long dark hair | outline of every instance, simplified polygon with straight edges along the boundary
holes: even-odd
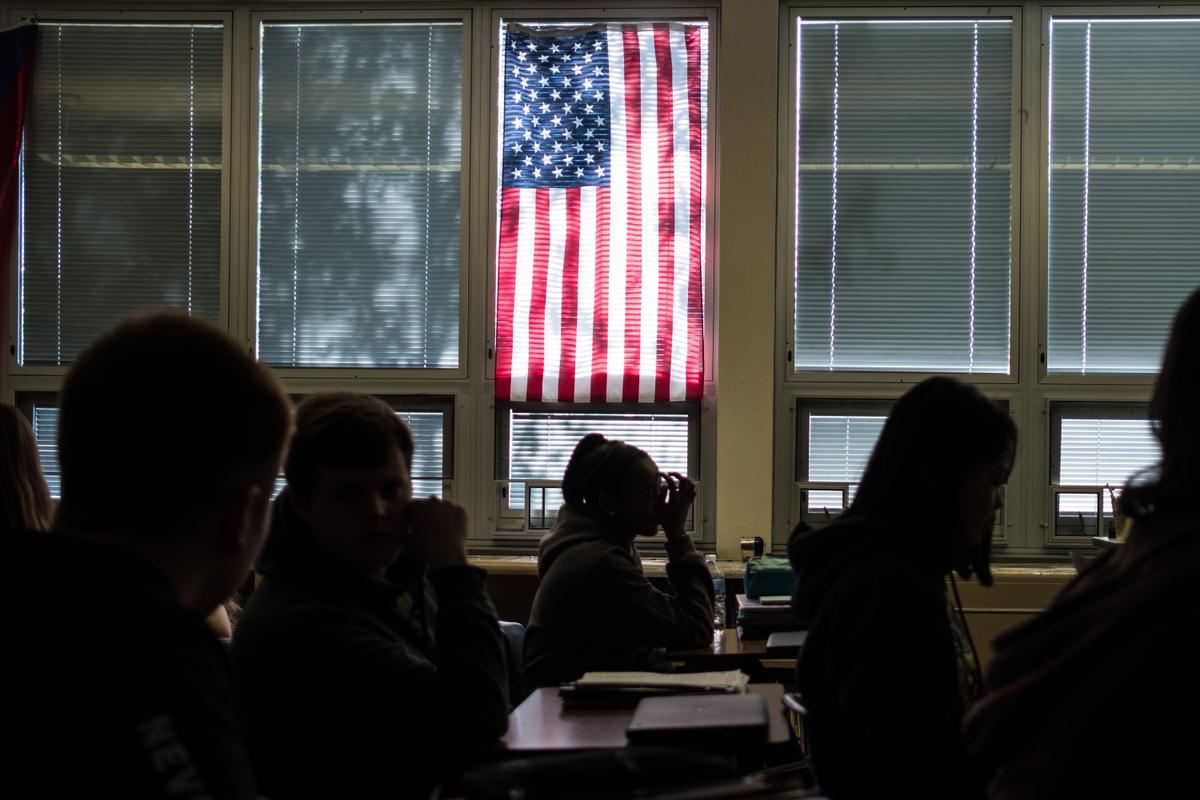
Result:
[[[1200,486],[1200,290],[1196,290],[1176,314],[1150,405],[1151,427],[1161,446],[1162,457],[1158,468],[1148,477],[1137,476],[1125,487],[1120,500],[1121,510],[1135,519],[1165,512],[1171,513],[1194,502],[1193,494]]]
[[[565,469],[561,488],[567,506],[576,510],[597,511],[600,494],[618,494],[631,466],[640,458],[650,458],[643,450],[619,440],[608,439],[599,433],[589,433],[578,442]]]
[[[912,388],[895,403],[870,458],[853,502],[844,517],[871,516],[897,521],[897,527],[904,527],[906,519],[918,514],[925,529],[919,532],[942,562],[937,567],[961,567],[958,546],[964,532],[955,530],[954,507],[941,502],[930,513],[916,504],[931,496],[942,498],[953,492],[968,468],[997,459],[1008,449],[1015,449],[1017,430],[1009,414],[972,386],[944,377],[930,377]]]

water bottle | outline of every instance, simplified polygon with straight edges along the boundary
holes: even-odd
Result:
[[[707,554],[704,559],[713,581],[714,595],[714,614],[713,618],[714,634],[714,644],[720,644],[723,640],[725,625],[726,602],[725,585],[725,578],[717,562],[715,554]]]

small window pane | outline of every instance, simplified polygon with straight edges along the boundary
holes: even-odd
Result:
[[[808,437],[808,481],[848,483],[851,502],[886,419],[884,415],[814,415],[809,416]],[[809,492],[807,507],[811,510],[821,509],[832,514],[842,511],[842,497],[840,492],[816,490]]]
[[[1148,421],[1140,419],[1086,418],[1064,417],[1061,421],[1057,486],[1110,486],[1119,493],[1120,489],[1131,476],[1155,464],[1160,457],[1160,448]],[[1094,495],[1064,495],[1058,504],[1062,513],[1095,518],[1096,504]],[[1108,516],[1112,513],[1111,499],[1105,491],[1102,511]]]
[[[57,450],[58,418],[59,412],[57,408],[52,406],[35,405],[32,410],[32,425],[43,473],[53,499],[57,501],[61,495],[61,472],[59,464]]]
[[[458,344],[462,150],[463,34],[461,24],[441,23],[304,24],[264,23],[261,30],[259,150],[260,165],[257,335],[260,356],[271,364],[293,367],[333,367],[456,368],[459,363]]]
[[[524,509],[525,480],[541,480],[560,481],[576,444],[588,433],[598,432],[609,438],[619,439],[646,451],[656,463],[661,472],[678,472],[695,479],[695,475],[689,475],[689,452],[690,422],[687,413],[592,413],[511,411],[510,415],[509,476],[510,481],[508,505],[511,510]]]

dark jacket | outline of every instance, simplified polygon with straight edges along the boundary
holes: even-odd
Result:
[[[898,797],[963,798],[979,794],[979,784],[970,777],[960,728],[964,711],[962,660],[947,601],[944,574],[918,533],[907,535],[872,517],[843,518],[817,530],[798,530],[789,542],[789,556],[799,578],[792,606],[800,619],[809,623],[809,632],[797,670],[797,684],[809,707],[814,761],[820,785],[834,798]]]
[[[1200,797],[1200,741],[1194,726],[1200,715],[1200,654],[1193,640],[1200,629],[1200,520],[1194,518],[1135,524],[1128,542],[1099,557],[1057,596],[1045,613],[996,639],[986,679],[989,694],[969,713],[966,730],[972,754],[986,771],[994,773],[988,796],[1001,798],[1124,797]]]
[[[665,667],[653,649],[699,647],[711,641],[713,626],[713,582],[703,558],[688,536],[667,541],[667,574],[675,596],[656,589],[644,575],[639,552],[623,532],[612,529],[599,516],[563,507],[552,531],[540,542],[538,567],[540,579],[525,640],[523,681],[526,689],[556,685],[579,678],[585,671],[654,669]]]
[[[255,794],[226,651],[197,614],[183,607],[165,577],[148,564],[125,552],[64,534],[19,534],[5,536],[0,547],[0,784],[41,797],[214,798],[252,798]]]
[[[264,578],[245,606],[234,639],[233,652],[246,708],[252,751],[264,793],[274,798],[424,797],[456,767],[453,760],[502,735],[507,725],[507,680],[504,641],[484,585],[484,571],[464,565],[426,572],[422,563],[397,562],[384,580],[366,577],[318,546],[284,495],[275,504],[269,550],[260,566]]]

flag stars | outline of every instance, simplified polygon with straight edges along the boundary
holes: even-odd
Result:
[[[541,177],[541,169],[539,168],[534,168],[532,172],[533,177],[536,179]]]
[[[552,65],[549,69],[549,71],[553,74],[557,74],[561,71],[557,65]]]
[[[604,75],[604,68],[597,65],[593,70],[594,77],[600,77]]]
[[[543,63],[548,62],[551,56],[543,54],[538,57],[538,62]]]
[[[576,177],[583,177],[584,175],[584,169],[580,167],[577,167],[575,173]]]
[[[551,124],[556,127],[561,125],[561,119],[558,115],[551,118]]]
[[[579,75],[582,73],[583,67],[579,65],[575,65],[571,68],[574,75]]]
[[[527,43],[526,48],[530,51],[536,51],[536,45],[535,43],[531,41],[531,42]]]
[[[582,45],[581,43],[577,42],[575,42],[572,49],[577,52],[581,49]]]
[[[526,141],[530,141],[532,138],[532,132],[526,129],[523,133],[523,139]]]
[[[568,129],[564,129],[561,134],[562,138],[567,139],[572,139],[572,132]]]
[[[590,165],[594,163],[594,158],[593,154],[587,153],[584,158],[586,164]]]
[[[583,87],[585,91],[590,91],[593,87],[593,81],[590,79],[584,79],[583,83]]]
[[[525,52],[521,52],[517,54],[517,60],[521,62],[525,62],[527,54]]]
[[[519,117],[512,118],[512,123],[513,127],[517,129],[521,129],[524,125],[523,120]]]
[[[523,178],[523,171],[519,169],[515,169],[512,171],[513,179],[516,180]]]
[[[590,115],[595,113],[594,106],[593,104],[586,104],[584,107],[584,113]],[[526,113],[528,113],[528,106],[526,106]]]
[[[551,131],[547,128],[543,128],[541,132],[542,139],[547,139],[551,137]]]
[[[573,164],[574,157],[568,154],[563,157],[563,163],[569,166]]]
[[[605,174],[605,169],[602,167],[597,167],[594,174],[598,177],[603,177]]]
[[[551,156],[547,154],[542,156],[542,164],[547,165],[551,164],[553,160]]]
[[[575,117],[572,122],[576,128],[581,127],[584,123],[579,117]]]
[[[556,179],[562,177],[563,171],[561,167],[555,167],[552,172],[552,173]]]
[[[540,113],[545,114],[550,112],[550,106],[547,102],[542,102],[539,107]]]
[[[587,139],[593,139],[595,131],[593,129],[589,129],[584,132],[584,137]]]
[[[585,63],[591,63],[593,57],[591,53],[585,53],[583,57]]]
[[[532,149],[532,151],[536,153],[541,151],[541,147],[540,142],[534,142]]]
[[[513,143],[512,148],[514,154],[518,154],[522,152],[523,146],[519,143]]]
[[[556,100],[561,99],[561,93],[556,89],[552,89],[550,93],[551,99]]]
[[[562,144],[559,142],[554,142],[553,147],[554,152],[561,152],[563,148]]]
[[[526,167],[532,167],[533,164],[533,160],[531,156],[526,156],[523,158],[523,162]]]
[[[539,86],[543,87],[547,87],[549,84],[549,80],[546,76],[539,77]]]
[[[563,114],[572,114],[572,104],[563,104],[562,108]]]
[[[561,51],[557,44],[552,44],[549,51],[553,54],[557,54]]]
[[[604,99],[604,93],[600,91],[596,91],[593,95],[593,100],[598,102]]]
[[[562,79],[564,87],[571,87],[572,85],[571,81],[572,81],[571,77],[565,75]]]

